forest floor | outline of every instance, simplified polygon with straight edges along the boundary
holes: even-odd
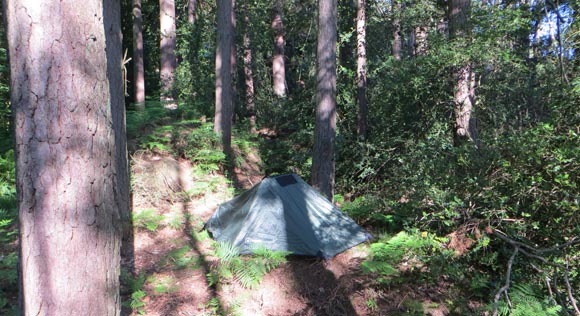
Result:
[[[245,288],[234,278],[212,281],[209,277],[211,271],[220,264],[220,259],[216,257],[211,238],[202,230],[203,224],[213,213],[219,204],[234,196],[233,186],[240,192],[251,187],[263,178],[259,155],[250,153],[233,171],[229,180],[219,171],[201,172],[188,160],[175,158],[167,154],[136,151],[131,158],[132,173],[134,221],[134,245],[133,272],[125,283],[123,291],[125,305],[131,305],[133,309],[125,308],[124,315],[149,315],[153,316],[186,315],[269,315],[273,316],[326,315],[340,316],[345,315],[425,315],[440,316],[450,314],[442,301],[446,290],[444,282],[437,286],[424,287],[413,284],[384,291],[371,286],[373,282],[370,276],[361,272],[360,264],[368,255],[368,245],[362,244],[326,261],[307,257],[288,256],[286,261],[265,275],[257,287]],[[132,266],[125,261],[125,271]]]

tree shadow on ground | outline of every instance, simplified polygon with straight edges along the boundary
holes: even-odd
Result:
[[[293,316],[354,316],[358,315],[349,297],[351,289],[345,288],[332,272],[325,266],[329,263],[323,259],[303,256],[290,256],[288,259],[288,266],[293,275],[294,283],[294,291],[303,298],[307,306],[299,310],[294,312]]]
[[[134,291],[144,289],[147,295],[143,300],[146,304],[146,308],[164,315],[174,315],[204,313],[200,310],[210,308],[219,310],[223,309],[215,286],[210,286],[206,276],[210,271],[211,262],[206,258],[203,241],[199,239],[196,231],[197,223],[192,223],[193,219],[187,192],[190,186],[185,178],[189,176],[188,169],[183,167],[181,162],[171,157],[149,156],[135,159],[141,161],[140,165],[134,166],[135,177],[134,182],[138,183],[135,196],[139,199],[142,207],[149,207],[162,215],[175,214],[181,220],[172,224],[169,221],[170,217],[163,217],[153,231],[142,226],[134,228],[136,235],[144,236],[137,242],[146,246],[137,248],[136,258],[129,262],[136,271],[128,275],[130,279],[124,285],[122,301],[125,302],[121,315],[144,312],[138,308],[132,311],[126,302],[135,302],[131,296]],[[159,293],[155,281],[175,280]],[[193,281],[201,284],[192,288],[187,282]],[[183,248],[186,254],[176,256]],[[142,178],[147,178],[150,182],[142,183]],[[179,259],[186,259],[185,263],[180,263]],[[143,194],[146,194],[146,199],[142,202]],[[142,230],[137,234],[137,229]]]
[[[357,314],[347,294],[343,290],[333,272],[327,269],[326,265],[330,260],[315,257],[293,256],[290,262],[290,267],[296,287],[296,291],[306,302],[307,307],[295,314],[297,316],[305,315],[330,316],[356,316]],[[288,181],[286,176],[275,178],[281,186],[291,185],[289,194],[295,198],[291,199],[282,199],[283,207],[283,214],[286,231],[286,244],[295,244],[299,248],[304,249],[305,253],[318,253],[322,258],[330,255],[323,252],[325,248],[322,244],[329,238],[329,229],[327,219],[316,217],[321,214],[313,214],[312,204],[318,199],[311,199],[307,201],[308,195],[301,192],[293,177]],[[300,214],[290,214],[294,212]]]

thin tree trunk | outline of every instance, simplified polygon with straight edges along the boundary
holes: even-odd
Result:
[[[283,0],[276,0],[272,12],[272,21],[271,25],[274,33],[274,51],[272,61],[273,89],[275,95],[279,97],[285,97],[287,87],[285,77],[285,54],[284,50],[285,42],[284,38],[283,15]]]
[[[473,71],[471,61],[466,61],[463,65],[459,65],[454,69],[453,78],[455,82],[454,93],[454,99],[455,107],[454,111],[455,117],[455,128],[454,139],[455,145],[459,145],[466,140],[475,143],[477,147],[479,145],[473,112],[475,108],[475,74]],[[469,23],[471,0],[451,0],[449,10],[449,32],[451,40],[468,38],[470,32]]]
[[[253,74],[253,66],[252,51],[250,33],[250,20],[248,14],[247,4],[244,4],[243,13],[244,11],[244,17],[243,19],[244,23],[243,46],[243,65],[245,89],[245,102],[247,115],[250,121],[251,133],[256,133],[255,95],[255,92]]]
[[[11,102],[15,119],[16,167],[22,278],[22,315],[120,315],[119,281],[122,223],[129,211],[129,182],[127,168],[126,137],[124,127],[124,96],[122,76],[120,9],[118,1],[85,0],[81,2],[70,0],[44,2],[41,9],[35,2],[14,0],[4,2],[7,21],[11,78]]]
[[[393,0],[392,5],[393,3],[393,38],[392,51],[393,57],[397,60],[401,59],[402,44],[401,27],[401,22],[400,17],[402,8],[401,4],[399,0]]]
[[[475,102],[474,98],[475,76],[470,63],[456,70],[454,98],[455,106],[454,112],[455,116],[455,124],[456,142],[459,143],[464,139],[476,142],[478,140],[477,135],[477,131],[474,116],[473,118],[474,102]]]
[[[314,146],[312,168],[312,185],[332,201],[333,196],[335,171],[335,156],[336,114],[336,55],[337,33],[337,4],[336,0],[319,0],[318,23],[317,57],[318,61],[317,70],[317,103],[314,138]]]
[[[197,0],[189,0],[188,3],[188,22],[191,24],[195,24],[196,11],[197,7]]]
[[[233,31],[232,15],[233,7],[232,0],[218,0],[217,5],[218,12],[216,57],[215,65],[216,69],[216,98],[214,124],[214,131],[221,136],[223,149],[227,154],[231,147],[231,136],[233,105],[233,101],[231,56],[233,41],[232,29]]]
[[[142,30],[142,21],[141,0],[133,0],[133,58],[134,68],[133,66],[134,74],[135,96],[134,102],[138,105],[143,105],[145,101],[145,85],[144,62],[144,46]]]
[[[235,41],[235,37],[237,25],[237,21],[235,13],[236,9],[236,0],[231,0],[232,4],[231,15],[231,34],[232,38],[230,58],[231,78],[232,102],[231,107],[232,125],[235,118],[234,114],[235,112],[235,101],[238,97],[237,87],[235,82],[237,82],[238,74],[236,70],[237,68],[237,51]]]
[[[160,31],[161,35],[160,46],[160,69],[161,91],[161,101],[167,104],[165,106],[172,108],[176,106],[173,103],[175,98],[173,89],[173,85],[175,80],[175,72],[177,65],[177,61],[175,53],[176,45],[176,37],[175,4],[174,0],[160,0]]]
[[[368,104],[366,95],[367,81],[366,58],[366,0],[357,0],[357,24],[356,26],[357,36],[357,101],[359,110],[358,113],[358,134],[361,139],[366,139],[368,132]]]

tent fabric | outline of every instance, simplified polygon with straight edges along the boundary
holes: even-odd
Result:
[[[295,174],[288,174],[265,178],[251,189],[229,201],[221,204],[205,226],[215,240],[234,244],[244,254],[252,253],[255,248],[262,247],[276,251],[286,251],[294,254],[330,258],[352,247],[369,239],[370,235],[322,195]]]

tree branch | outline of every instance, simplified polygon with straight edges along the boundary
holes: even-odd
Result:
[[[514,251],[510,258],[508,262],[506,276],[506,278],[504,286],[500,288],[498,292],[496,294],[494,300],[494,307],[493,316],[497,316],[498,314],[499,301],[501,297],[501,295],[505,293],[506,297],[509,302],[509,297],[507,293],[508,290],[510,286],[511,280],[512,267],[513,265],[514,260],[520,249],[520,247],[515,245],[514,250]]]
[[[557,251],[580,244],[580,238],[575,237],[563,244],[548,248],[543,248],[539,249],[508,237],[506,234],[494,228],[491,234],[514,247],[514,251],[508,263],[508,268],[506,274],[506,281],[503,287],[499,289],[494,298],[494,310],[493,315],[497,316],[499,301],[502,294],[505,294],[509,304],[509,297],[507,296],[507,292],[510,286],[512,267],[515,256],[520,252],[526,257],[535,259],[549,266],[555,267],[556,274],[559,268],[564,270],[564,279],[566,287],[568,299],[574,310],[576,316],[580,316],[580,309],[578,308],[577,301],[573,295],[572,288],[569,281],[569,270],[568,259],[565,265],[552,262],[540,255],[543,254]],[[553,290],[550,285],[549,279],[545,279],[551,296],[553,295]],[[540,269],[530,262],[532,268],[538,271]],[[555,276],[557,279],[557,274]]]
[[[571,286],[569,281],[569,277],[568,264],[566,264],[566,269],[564,273],[564,278],[567,290],[568,297],[575,311],[576,315],[576,316],[580,316],[580,311],[577,305],[576,300],[573,295]]]

